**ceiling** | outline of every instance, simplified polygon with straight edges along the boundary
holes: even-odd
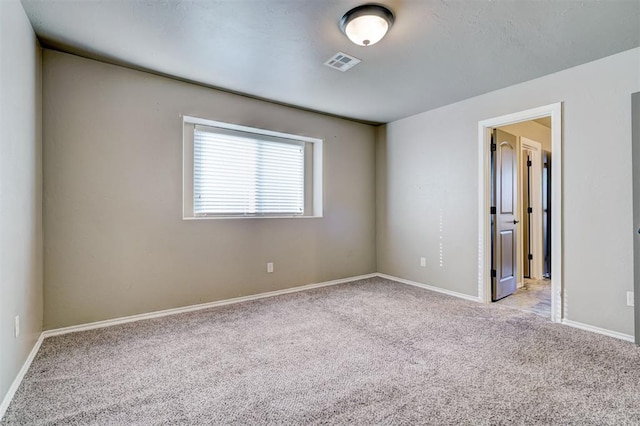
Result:
[[[382,0],[395,12],[396,22],[384,39],[374,46],[362,47],[352,44],[339,30],[338,21],[346,11],[364,2],[352,0],[210,0],[206,1],[160,0],[127,1],[123,0],[22,0],[29,19],[44,46],[281,103],[372,123],[385,123],[640,46],[640,1],[514,0],[467,0],[451,1],[413,0]],[[327,67],[322,64],[338,51],[357,57],[362,63],[344,73]]]

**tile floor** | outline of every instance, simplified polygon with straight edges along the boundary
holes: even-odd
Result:
[[[551,317],[551,281],[548,279],[537,280],[525,279],[523,287],[518,289],[515,293],[505,298],[500,300],[496,303],[507,306],[530,312],[549,318]]]

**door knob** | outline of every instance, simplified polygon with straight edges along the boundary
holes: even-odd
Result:
[[[516,224],[520,222],[517,220],[513,220],[513,224]]]

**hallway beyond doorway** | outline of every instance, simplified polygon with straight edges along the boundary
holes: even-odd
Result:
[[[551,281],[548,279],[537,280],[531,279],[525,279],[522,287],[517,289],[515,293],[495,303],[502,305],[511,307],[525,311],[531,312],[544,317],[550,319],[551,315]]]

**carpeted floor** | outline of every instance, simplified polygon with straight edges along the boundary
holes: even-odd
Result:
[[[640,350],[630,343],[548,322],[539,316],[504,307],[470,302],[377,278],[331,287],[46,339],[4,417],[2,425],[75,424],[117,425],[186,424],[487,424],[640,424]]]

